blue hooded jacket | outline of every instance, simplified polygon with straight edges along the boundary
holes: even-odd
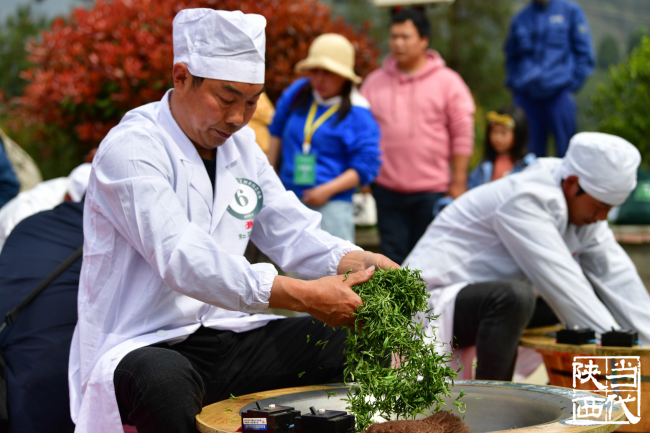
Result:
[[[584,14],[579,6],[566,0],[550,0],[542,4],[534,0],[514,17],[505,46],[507,75],[506,85],[516,94],[522,94],[534,99],[546,99],[554,96],[565,90],[575,92],[581,87],[594,68],[594,55],[591,42],[589,26]]]

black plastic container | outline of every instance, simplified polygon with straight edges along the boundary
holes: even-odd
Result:
[[[325,410],[321,409],[317,411],[312,406],[310,409],[311,413],[307,413],[295,418],[295,433],[354,433],[355,429],[355,417],[344,411]]]
[[[639,344],[638,337],[638,332],[636,331],[624,329],[614,330],[602,334],[601,343],[602,346],[631,347]]]
[[[562,344],[566,344],[579,345],[596,343],[595,336],[595,331],[591,329],[587,328],[579,328],[577,329],[564,329],[557,332],[556,335],[557,343]]]
[[[261,408],[258,403],[258,409],[248,410],[241,413],[242,427],[242,432],[286,433],[293,433],[295,420],[301,413],[290,406],[271,405]]]

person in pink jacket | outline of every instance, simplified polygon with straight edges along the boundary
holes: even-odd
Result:
[[[382,67],[368,75],[360,91],[368,100],[381,131],[380,145],[383,156],[383,164],[372,188],[377,203],[378,221],[382,252],[397,263],[402,263],[432,220],[435,201],[446,195],[456,198],[466,190],[468,163],[473,150],[475,105],[471,93],[459,74],[445,66],[445,62],[437,52],[428,49],[430,38],[430,26],[425,13],[417,9],[405,9],[393,15],[390,31],[390,55],[386,58]]]

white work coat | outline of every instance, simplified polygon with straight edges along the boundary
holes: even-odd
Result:
[[[267,310],[271,287],[277,272],[272,264],[249,264],[243,256],[249,239],[283,269],[313,278],[336,274],[338,263],[345,254],[359,248],[320,230],[320,214],[305,208],[293,193],[287,192],[255,141],[254,133],[247,127],[234,134],[217,150],[216,187],[214,191],[205,167],[195,148],[173,118],[168,103],[171,89],[162,100],[130,111],[102,142],[94,159],[84,210],[84,250],[78,298],[79,316],[71,347],[69,373],[72,420],[76,423],[76,432],[117,433],[122,431],[113,385],[113,372],[120,360],[132,350],[164,341],[179,342],[202,326],[237,332],[252,330],[281,317],[257,314]]]
[[[440,317],[435,323],[437,340],[443,343],[451,342],[453,335],[453,318],[456,295],[467,284],[506,279],[529,279],[565,325],[590,327],[600,333],[622,327],[637,330],[642,344],[650,344],[650,297],[630,259],[616,240],[606,221],[579,227],[569,223],[567,205],[561,186],[560,168],[561,158],[541,158],[524,171],[478,187],[464,194],[444,209],[430,225],[404,263],[415,269],[421,269],[432,296],[431,305]]]

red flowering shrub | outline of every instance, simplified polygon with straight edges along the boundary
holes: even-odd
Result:
[[[172,20],[179,10],[191,7],[206,7],[262,14],[267,18],[266,90],[274,101],[295,77],[293,65],[306,56],[311,41],[320,34],[330,32],[340,33],[352,41],[357,51],[357,71],[363,76],[375,68],[378,51],[364,31],[359,33],[341,20],[331,20],[329,8],[315,0],[290,1],[276,0],[114,0],[110,1],[98,0],[92,9],[77,9],[66,19],[56,19],[50,29],[42,33],[40,41],[31,43],[28,47],[34,66],[22,74],[28,82],[23,96],[12,101],[13,111],[22,125],[38,126],[47,143],[47,135],[55,133],[57,129],[78,140],[77,155],[99,143],[110,129],[117,124],[126,111],[146,103],[159,100],[167,89],[172,87],[171,72],[173,59]]]

